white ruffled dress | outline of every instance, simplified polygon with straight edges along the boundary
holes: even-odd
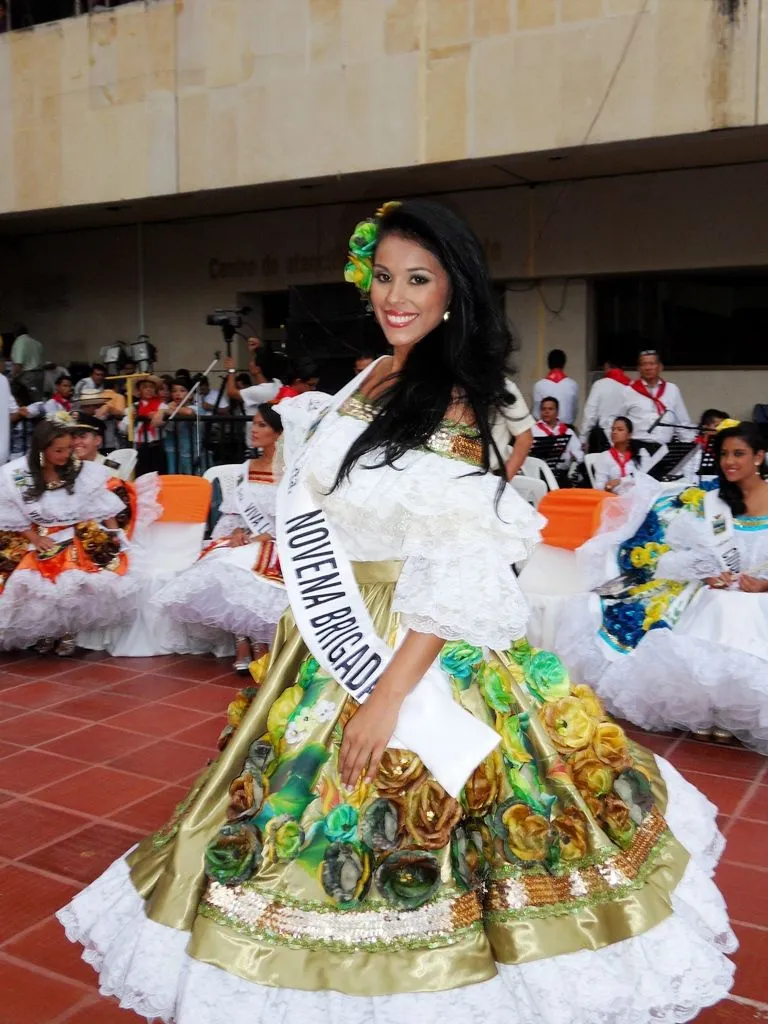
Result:
[[[236,547],[215,547],[201,555],[200,559],[161,589],[152,599],[153,604],[169,614],[174,621],[187,625],[191,637],[199,635],[213,642],[216,647],[226,647],[230,636],[247,636],[257,643],[271,643],[278,620],[289,605],[285,588],[256,574],[253,569],[262,555],[262,542],[256,542]],[[241,514],[233,492],[224,496],[220,509],[221,515],[212,534],[212,541],[227,539],[238,528],[249,530],[247,521]],[[277,484],[249,481],[248,486],[253,503],[274,523]],[[247,461],[242,469],[247,475],[249,466]]]
[[[110,571],[86,572],[71,568],[50,580],[34,569],[16,568],[9,576],[0,596],[0,650],[24,649],[43,637],[57,637],[87,629],[108,628],[133,609],[138,599],[139,582],[134,573],[119,575]],[[27,455],[8,463],[0,469],[0,531],[22,532],[34,525],[42,528],[65,527],[52,536],[58,542],[73,538],[75,524],[88,521],[103,522],[126,510],[124,502],[107,488],[111,474],[99,463],[86,462],[81,467],[71,494],[64,488],[45,491],[36,501],[26,502],[22,496],[32,481],[28,471]],[[122,549],[130,548],[123,535],[121,542]]]
[[[669,796],[667,820],[692,857],[672,898],[675,912],[648,932],[596,951],[581,951],[499,969],[493,980],[445,991],[363,997],[331,991],[306,991],[257,984],[190,957],[186,951],[189,935],[148,919],[122,859],[57,914],[69,938],[85,945],[84,958],[100,972],[101,991],[149,1019],[186,1024],[419,1024],[657,1024],[687,1021],[729,992],[734,970],[724,953],[736,948],[723,900],[710,877],[724,845],[716,824],[716,808],[666,763],[661,765]],[[537,539],[541,518],[508,486],[496,510],[497,477],[477,475],[467,464],[430,451],[412,451],[393,467],[369,468],[359,464],[336,490],[332,489],[342,457],[364,426],[353,417],[330,412],[308,476],[317,502],[323,506],[351,560],[405,560],[394,599],[405,627],[504,651],[526,631],[527,607],[510,566],[526,556]]]
[[[647,729],[685,728],[690,729],[722,728],[734,734],[746,744],[768,755],[768,593],[752,594],[735,589],[717,590],[703,584],[672,630],[653,630],[644,637],[633,655],[610,664],[595,687],[613,712]],[[687,582],[718,575],[722,569],[709,541],[703,519],[686,510],[670,525],[665,538],[672,550],[659,558],[657,577]],[[734,545],[738,551],[742,572],[768,579],[768,517],[734,517]]]

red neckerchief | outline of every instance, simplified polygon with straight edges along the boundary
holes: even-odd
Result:
[[[149,418],[160,409],[163,404],[163,400],[159,397],[155,397],[150,399],[139,399],[136,410],[138,417],[145,417]],[[137,440],[143,441],[157,436],[157,431],[150,423],[144,422],[139,422],[137,426]]]
[[[622,369],[618,368],[612,368],[605,373],[605,378],[610,379],[627,386],[631,385],[632,382]]]
[[[298,396],[299,393],[296,389],[289,385],[283,385],[278,392],[270,404],[276,405],[285,398],[294,397]]]
[[[558,423],[555,430],[551,429],[544,421],[541,420],[536,423],[537,427],[544,431],[549,436],[562,436],[566,434],[569,429],[567,425],[563,423]]]
[[[71,400],[66,399],[58,393],[54,393],[52,396],[53,400],[65,410],[70,413],[72,406]]]
[[[626,476],[626,467],[632,459],[632,452],[629,450],[623,455],[613,447],[610,447],[609,453],[619,467],[621,479]]]
[[[560,369],[553,369],[546,375],[545,379],[550,381],[554,383],[558,383],[565,379],[567,375]]]
[[[667,407],[661,400],[666,390],[667,382],[661,379],[656,396],[652,395],[643,381],[639,379],[631,382],[630,387],[638,393],[651,400],[655,407],[658,414],[662,415],[667,411]]]

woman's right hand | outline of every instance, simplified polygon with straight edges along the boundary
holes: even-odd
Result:
[[[243,528],[236,528],[230,536],[229,545],[231,547],[237,547],[246,545],[249,541],[250,535],[248,531]]]
[[[38,535],[32,540],[33,545],[38,551],[45,552],[52,550],[56,546],[54,541],[52,541],[48,536]]]
[[[727,589],[732,583],[734,578],[732,573],[726,571],[716,576],[708,577],[705,581],[706,585],[714,589]]]
[[[614,492],[621,482],[620,478],[616,478],[607,482],[604,489],[608,492]]]

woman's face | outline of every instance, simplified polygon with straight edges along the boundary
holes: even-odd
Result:
[[[67,435],[55,438],[44,451],[44,455],[47,462],[51,465],[57,467],[61,467],[67,464],[72,453],[73,442],[71,437]]]
[[[451,288],[449,276],[435,256],[415,241],[396,235],[387,235],[377,247],[370,298],[376,318],[389,344],[396,348],[408,347],[420,341],[441,322],[450,302]]]
[[[629,441],[631,437],[631,433],[623,421],[618,420],[613,423],[611,430],[611,441],[614,446]]]
[[[743,438],[737,437],[727,437],[723,443],[720,452],[720,467],[725,478],[730,482],[739,483],[753,476],[765,458],[765,452],[755,452]]]
[[[251,447],[256,448],[265,448],[275,444],[279,435],[277,431],[270,427],[258,412],[252,419],[250,435]]]

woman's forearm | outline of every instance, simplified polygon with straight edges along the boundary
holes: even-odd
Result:
[[[528,456],[533,443],[533,438],[532,431],[529,429],[516,437],[514,446],[505,466],[507,479],[510,480],[516,476]]]
[[[434,635],[409,630],[390,663],[378,682],[374,694],[381,700],[401,703],[419,682],[439,654],[446,641]]]

